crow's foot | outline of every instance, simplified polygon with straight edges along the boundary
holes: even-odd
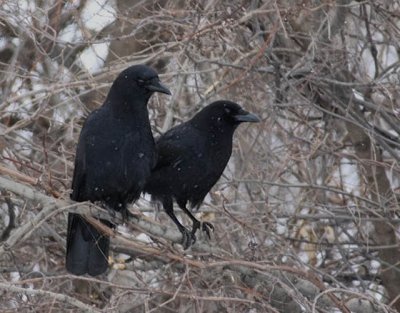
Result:
[[[187,249],[196,242],[196,237],[192,231],[191,233],[188,229],[184,228],[180,230],[182,234],[182,241],[181,243],[183,247],[185,250]]]

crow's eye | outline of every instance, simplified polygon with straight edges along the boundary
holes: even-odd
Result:
[[[143,85],[145,82],[146,81],[142,79],[138,79],[137,81],[139,85]]]
[[[224,109],[227,114],[230,114],[231,112],[232,111],[228,108],[226,108]]]

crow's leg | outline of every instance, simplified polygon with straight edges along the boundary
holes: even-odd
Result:
[[[190,247],[191,245],[195,243],[196,239],[196,238],[193,232],[191,232],[182,225],[177,218],[174,213],[173,208],[173,202],[172,198],[164,198],[162,202],[164,210],[176,225],[181,233],[182,233],[182,246],[186,249]]]
[[[119,210],[122,216],[122,222],[124,223],[130,220],[128,219],[134,215],[129,211],[127,207],[127,203],[123,202],[124,203],[118,203],[118,212]]]
[[[104,208],[108,211],[111,217],[115,219],[116,217],[116,212],[120,212],[122,219],[122,223],[128,222],[130,217],[135,216],[128,210],[127,206],[127,202],[126,201],[122,201],[106,199],[106,201],[102,202],[101,205]]]
[[[210,230],[214,232],[214,227],[211,223],[207,222],[202,222],[197,219],[196,218],[186,207],[186,201],[184,201],[178,200],[177,202],[179,206],[185,214],[187,214],[192,221],[193,224],[192,229],[192,235],[194,236],[196,232],[200,227],[201,226],[202,227],[202,231],[206,233],[209,238],[211,238],[210,234]]]

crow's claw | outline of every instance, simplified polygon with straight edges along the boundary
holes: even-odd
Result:
[[[133,214],[126,208],[122,210],[121,211],[122,218],[124,223],[125,222],[129,221],[130,218],[134,216],[134,214]]]
[[[214,227],[211,223],[207,222],[201,222],[196,220],[196,221],[193,222],[192,233],[193,237],[197,231],[201,226],[202,230],[202,231],[206,233],[209,239],[211,239],[210,233],[210,229],[212,231],[214,231]]]
[[[206,233],[209,239],[211,239],[210,233],[210,229],[213,233],[214,230],[214,226],[211,223],[207,222],[202,222],[202,231]]]
[[[181,243],[185,251],[187,249],[196,242],[196,237],[193,232],[191,232],[185,228],[181,230],[182,236],[182,241]]]
[[[106,207],[105,208],[112,218],[115,218],[116,216],[116,211],[110,206],[106,204],[102,207]]]

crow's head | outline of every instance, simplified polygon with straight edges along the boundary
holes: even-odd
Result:
[[[193,120],[197,125],[211,125],[217,128],[224,128],[230,127],[234,129],[241,123],[246,122],[260,122],[260,120],[255,114],[245,111],[241,106],[234,102],[225,100],[220,100],[222,101],[217,101],[210,104],[197,113]]]
[[[144,93],[151,94],[155,92],[159,92],[171,95],[171,93],[169,89],[161,83],[157,73],[154,69],[145,65],[135,65],[128,68],[121,72],[116,80],[120,84],[125,88],[129,88],[133,91],[137,93]]]

